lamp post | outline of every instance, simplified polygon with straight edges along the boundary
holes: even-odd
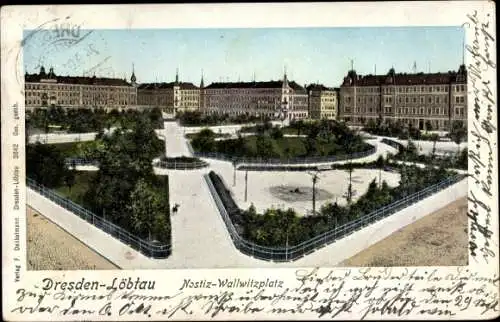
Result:
[[[288,261],[288,234],[289,236],[288,228],[288,224],[287,222],[286,237],[286,241],[285,256],[286,261]]]
[[[313,186],[312,187],[312,208],[313,206],[312,212],[314,216],[316,213],[316,192],[315,187],[317,182],[319,178],[319,171],[315,171],[317,172],[309,173],[312,177]]]
[[[233,158],[232,162],[233,166],[233,188],[236,184],[236,167],[237,163],[236,159]]]
[[[246,170],[245,175],[245,190],[244,199],[246,203],[247,201],[247,196],[248,188],[247,190],[248,184],[248,170]]]

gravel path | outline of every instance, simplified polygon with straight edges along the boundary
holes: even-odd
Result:
[[[467,203],[467,198],[462,198],[451,203],[445,207],[405,227],[377,243],[341,263],[340,266],[462,266],[468,264]]]
[[[117,267],[55,224],[44,217],[31,208],[27,206],[27,248],[28,270],[85,270],[92,269],[96,270],[105,269],[118,269]]]

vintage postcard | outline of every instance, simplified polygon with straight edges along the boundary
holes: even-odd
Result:
[[[5,6],[1,10],[2,251],[3,319],[10,321],[141,320],[228,320],[491,319],[499,316],[499,271],[496,28],[495,3],[487,1],[411,2],[127,5]]]

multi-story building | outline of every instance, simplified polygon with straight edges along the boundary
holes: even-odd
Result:
[[[248,115],[261,116],[265,116],[274,119],[300,119],[308,117],[308,95],[304,88],[293,81],[289,82],[285,73],[283,81],[251,82],[221,82],[213,83],[202,89],[202,105],[199,109],[206,114]]]
[[[42,66],[38,74],[25,74],[25,105],[27,110],[31,110],[35,108],[46,108],[50,106],[60,106],[64,108],[99,108],[108,110],[113,109],[123,110],[136,107],[137,103],[136,78],[133,72],[130,83],[125,80],[111,78],[91,77],[60,76],[55,74],[52,67],[47,74]]]
[[[423,73],[409,74],[395,73],[393,68],[385,75],[357,75],[354,70],[349,71],[340,88],[339,118],[351,125],[362,126],[371,120],[377,122],[399,122],[405,126],[410,126],[423,130],[433,130],[448,131],[455,121],[459,121],[463,126],[467,126],[467,72],[465,66],[461,65],[457,71],[451,71],[447,73]]]
[[[309,117],[313,119],[336,119],[337,115],[338,94],[338,90],[332,88],[328,88],[323,85],[319,84],[311,84],[306,87],[308,94],[309,99],[308,101]]]
[[[178,73],[178,71],[174,82],[166,83],[143,83],[138,86],[137,97],[137,102],[140,107],[157,107],[162,109],[168,113],[173,113],[189,111],[197,111],[200,107],[200,88],[193,84],[188,82],[180,82]],[[203,79],[201,85],[203,87]]]

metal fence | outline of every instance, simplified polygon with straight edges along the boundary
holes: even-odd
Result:
[[[398,150],[399,152],[399,149],[404,148],[404,145],[394,140],[389,139],[385,138],[384,137],[381,141],[381,142],[390,146]]]
[[[286,247],[271,247],[258,245],[242,238],[237,231],[216,190],[209,176],[205,174],[205,179],[235,246],[238,249],[243,253],[253,257],[265,260],[283,262],[296,260],[317,250],[329,244],[388,216],[448,187],[464,178],[464,175],[457,175],[422,190],[374,211],[366,215],[314,237],[297,245]]]
[[[304,164],[323,163],[341,161],[352,159],[356,159],[368,156],[374,154],[377,148],[373,146],[368,150],[351,154],[336,155],[330,156],[305,157],[301,157],[285,159],[282,158],[240,157],[231,156],[226,154],[214,152],[195,152],[188,141],[188,149],[195,157],[213,159],[232,162],[239,164]]]
[[[172,161],[158,161],[154,163],[154,166],[167,169],[183,170],[196,169],[200,169],[208,166],[208,163],[205,162],[201,160],[200,161],[190,162],[178,162],[174,160]]]
[[[63,197],[52,190],[41,185],[29,178],[27,178],[27,186],[34,191],[69,211],[115,238],[143,254],[152,258],[167,258],[171,253],[171,245],[157,242],[146,241],[134,235],[122,228],[96,215],[88,210],[66,198]]]
[[[97,160],[82,158],[66,158],[65,160],[65,164],[67,167],[84,166],[94,166],[98,167],[99,166],[99,162]]]
[[[29,143],[34,143],[39,142],[42,144],[47,144],[66,143],[77,142],[92,141],[96,138],[97,132],[89,132],[87,133],[70,133],[58,134],[54,133],[42,134],[35,134],[29,136]]]

